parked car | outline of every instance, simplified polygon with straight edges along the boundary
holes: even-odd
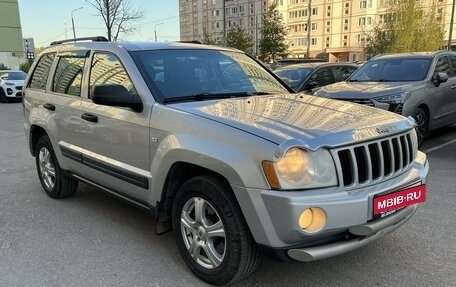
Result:
[[[425,197],[426,179],[429,167],[425,154],[418,151],[413,120],[379,109],[295,93],[270,71],[241,51],[222,47],[183,43],[131,42],[111,42],[97,36],[91,43],[88,38],[56,42],[36,58],[27,77],[23,102],[26,134],[31,153],[35,158],[38,177],[45,192],[52,198],[64,198],[74,194],[80,181],[93,185],[155,214],[158,234],[173,229],[178,250],[189,269],[200,278],[212,284],[221,285],[241,280],[255,270],[262,254],[286,261],[313,261],[349,252],[374,241],[395,230],[411,218]]]
[[[349,77],[358,67],[356,64],[344,63],[305,63],[301,64],[290,65],[279,69],[274,70],[274,73],[287,83],[295,92],[304,92],[309,94],[313,94],[317,90],[323,86],[337,82],[343,81]]]
[[[284,58],[286,59],[281,59],[279,60],[273,65],[273,69],[277,69],[290,65],[302,63],[312,63],[323,62],[327,62],[327,60],[320,58]]]
[[[0,102],[4,103],[15,100],[22,100],[22,90],[23,84],[27,74],[20,70],[0,70]]]
[[[370,60],[349,77],[346,81],[327,86],[316,92],[315,95],[322,97],[346,100],[388,110],[406,116],[413,116],[417,123],[418,138],[420,146],[429,131],[456,122],[456,52],[448,51],[431,52],[396,54],[390,54],[382,55]]]

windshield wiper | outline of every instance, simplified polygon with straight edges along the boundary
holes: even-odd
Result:
[[[187,96],[177,97],[167,98],[163,101],[166,103],[176,102],[191,101],[199,101],[213,99],[224,99],[229,98],[246,97],[254,95],[258,95],[256,93],[240,92],[235,92],[231,93],[201,93]]]

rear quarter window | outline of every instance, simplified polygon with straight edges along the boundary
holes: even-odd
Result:
[[[55,57],[55,54],[46,54],[41,57],[34,70],[29,83],[27,87],[34,89],[45,90],[51,67]]]

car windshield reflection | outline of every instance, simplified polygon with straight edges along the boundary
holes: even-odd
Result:
[[[237,94],[242,95],[276,94],[288,92],[286,88],[271,74],[251,58],[241,53],[227,51],[205,50],[160,50],[156,51],[145,51],[137,52],[135,56],[142,67],[143,74],[151,88],[159,94],[164,102],[175,102],[185,100],[185,96],[190,100],[201,100],[210,99],[217,95]],[[171,100],[176,97],[176,101]]]
[[[350,82],[396,82],[419,81],[424,80],[427,76],[431,61],[429,58],[409,58],[407,59],[394,59],[372,60],[366,63],[353,74],[348,80]]]

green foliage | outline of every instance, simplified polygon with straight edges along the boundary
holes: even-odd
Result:
[[[283,58],[287,56],[288,47],[285,40],[286,34],[286,29],[283,23],[279,13],[276,8],[277,8],[277,1],[275,0],[270,5],[267,12],[263,16],[263,25],[261,31],[262,36],[259,43],[260,53],[259,57],[261,60],[266,62],[275,61],[279,58]]]
[[[388,2],[387,12],[383,18],[383,23],[377,25],[368,35],[366,42],[366,50],[367,54],[374,55],[384,53],[394,53],[424,51],[434,51],[442,48],[444,31],[443,16],[438,16],[437,11],[439,6],[435,0],[427,1],[405,0],[392,0]]]
[[[242,27],[238,26],[228,30],[226,42],[227,40],[227,46],[235,48],[243,51],[247,53],[248,54],[253,54],[253,46],[254,44],[252,36]]]
[[[28,73],[33,62],[33,61],[34,60],[31,59],[27,60],[27,61],[20,64],[19,69],[25,72],[26,73]]]
[[[205,27],[203,27],[203,33],[202,44],[211,45],[215,45],[217,44],[216,39],[210,36]]]
[[[0,70],[10,70],[10,68],[2,63],[0,63]]]

